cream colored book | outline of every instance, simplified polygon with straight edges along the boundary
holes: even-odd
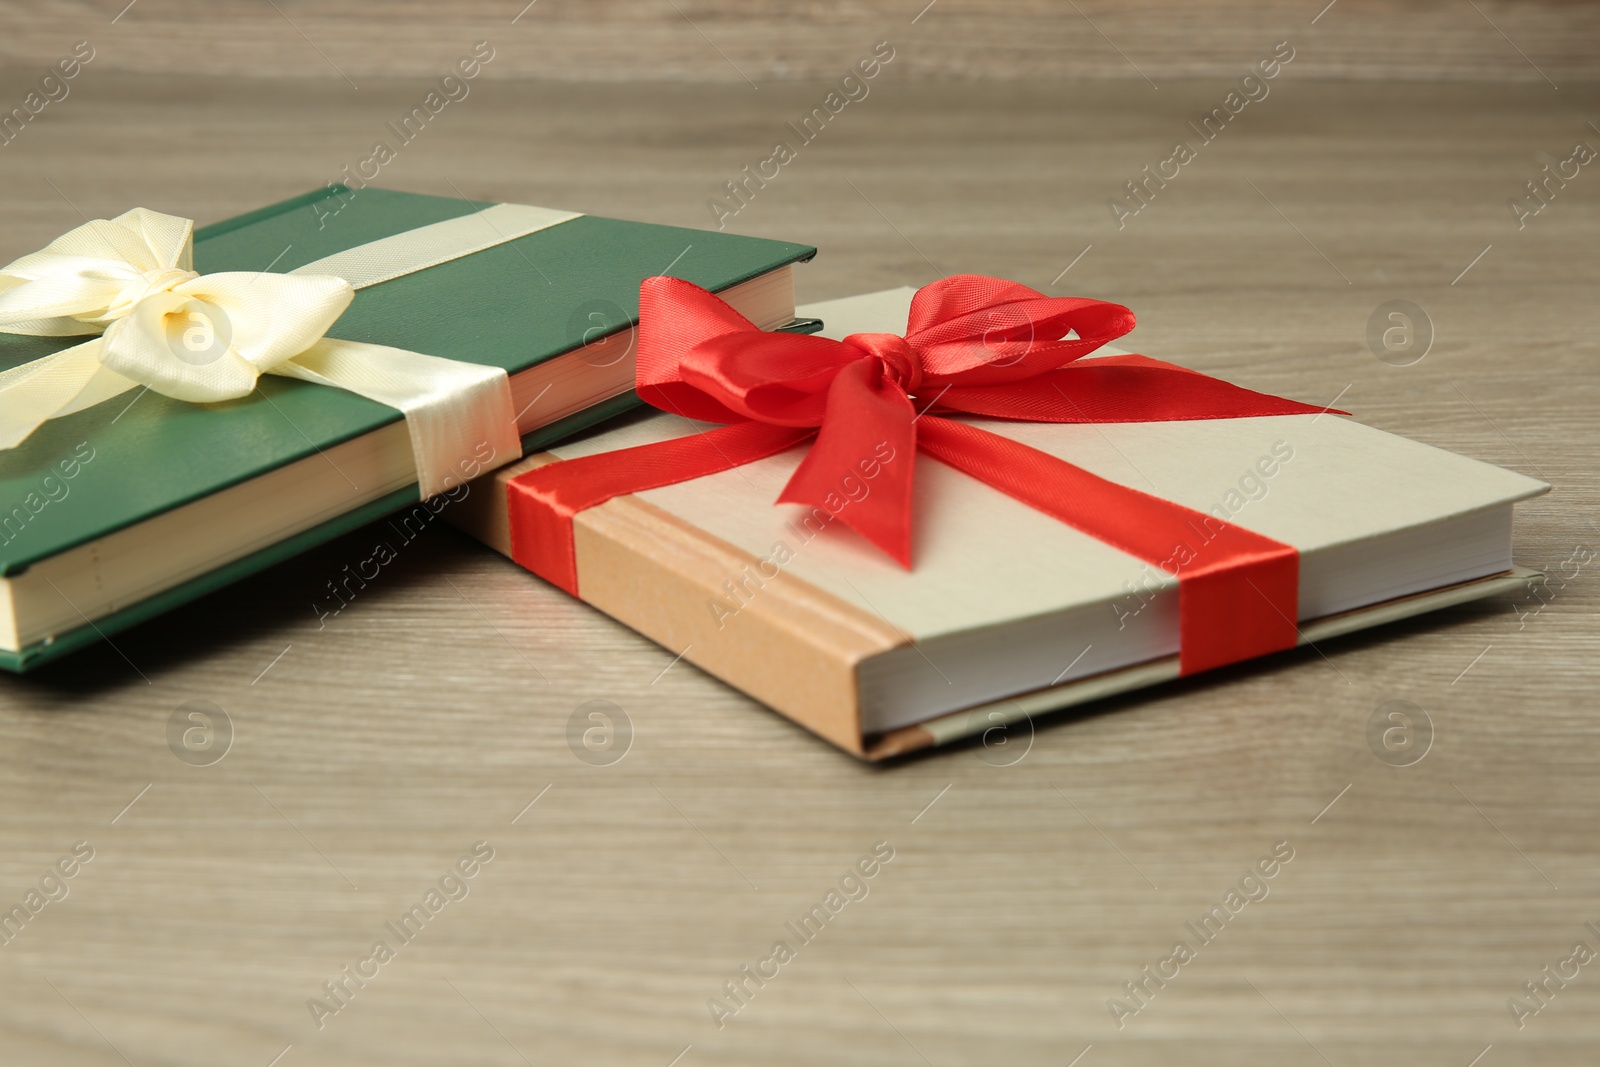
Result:
[[[981,731],[997,723],[1178,676],[1178,580],[930,458],[916,458],[915,566],[907,571],[837,522],[819,530],[802,521],[809,509],[773,503],[805,452],[801,446],[736,469],[615,499],[577,514],[574,525],[581,598],[853,754],[874,759]],[[1512,560],[1512,505],[1549,489],[1540,481],[1384,432],[1334,413],[1213,420],[1080,425],[963,419],[1119,482],[1294,546],[1300,552],[1299,626],[1302,642],[1327,637],[1505,590],[1521,582]],[[703,427],[675,416],[652,413],[582,437],[493,474],[494,491],[473,492],[452,520],[509,555],[507,482],[546,463],[694,433]],[[859,332],[903,333],[912,290],[904,289],[802,307],[833,339]]]

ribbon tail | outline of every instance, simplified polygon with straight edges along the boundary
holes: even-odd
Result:
[[[1064,523],[1146,562],[1179,579],[1180,669],[1186,675],[1292,647],[1297,643],[1299,560],[1297,549],[1208,515],[1107,480],[1029,446],[963,423],[929,415],[920,420],[919,446],[925,453]]]
[[[521,445],[507,372],[502,368],[466,363],[368,343],[325,338],[292,359],[269,368],[270,373],[343,389],[400,410],[405,417],[418,473],[419,495],[425,499],[460,485],[483,472],[521,457]]]
[[[779,497],[778,503],[796,503],[821,508],[858,532],[909,570],[911,563],[911,528],[913,478],[917,440],[917,417],[909,397],[899,385],[884,378],[878,366],[859,359],[841,368],[829,388],[824,418],[817,439]]]
[[[578,513],[617,497],[674,484],[729,470],[780,452],[804,440],[812,431],[747,421],[683,437],[585,457],[556,461],[518,476],[506,484],[512,560],[574,596],[579,596],[574,520]]]
[[[940,394],[939,407],[992,417],[1063,423],[1134,422],[1200,420],[1295,414],[1344,413],[1250,390],[1193,370],[1138,355],[1123,355],[1080,360],[1023,382],[987,386],[951,387]]]
[[[125,392],[138,384],[103,366],[100,359],[103,340],[98,338],[17,367],[0,374],[0,449],[16,448],[46,421],[82,410]]]

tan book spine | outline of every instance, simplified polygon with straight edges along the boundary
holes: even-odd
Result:
[[[573,524],[581,599],[840,747],[867,759],[891,753],[868,751],[862,734],[857,667],[865,659],[911,641],[886,621],[781,570],[769,578],[757,558],[633,496],[623,496],[580,513]],[[543,452],[476,480],[463,500],[444,512],[451,522],[507,556],[511,555],[506,483],[521,474],[556,460]],[[917,731],[917,736],[895,737],[891,750],[904,751],[932,743],[932,737]]]

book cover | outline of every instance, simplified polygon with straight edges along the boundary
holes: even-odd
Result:
[[[916,561],[906,570],[841,523],[814,523],[810,507],[774,504],[807,450],[798,446],[736,468],[611,499],[572,518],[579,587],[583,599],[848,751],[872,759],[951,739],[1026,714],[1177,677],[1179,640],[1177,580],[1153,566],[923,455],[916,458]],[[1311,641],[1503,590],[1519,582],[1509,556],[1511,505],[1549,488],[1534,479],[1379,431],[1337,414],[1315,413],[1163,422],[1066,424],[964,419],[1095,473],[1293,546],[1299,551],[1298,636]],[[486,480],[496,485],[451,519],[510,555],[508,489],[521,474],[552,463],[685,436],[704,427],[657,412],[534,455]],[[903,331],[910,289],[801,308],[827,322],[827,337]]]
[[[297,463],[322,462],[333,447],[401,422],[400,411],[342,390],[282,377],[263,376],[251,396],[223,403],[190,404],[143,389],[46,423],[17,448],[0,453],[0,575],[11,579],[67,552]],[[473,254],[362,289],[327,336],[402,348],[454,360],[502,367],[514,375],[633,325],[640,278],[667,271],[723,291],[810,257],[815,249],[796,244],[589,216],[579,217]],[[334,186],[195,231],[194,266],[202,274],[231,271],[283,273],[350,248],[485,209],[486,203],[368,188],[356,193]],[[42,661],[416,500],[416,488],[377,487],[353,470],[347,503],[288,537],[215,555],[199,573],[123,603],[57,605],[62,623],[0,651],[0,666],[17,669]],[[80,337],[35,337],[0,332],[0,371],[77,344]],[[541,444],[638,402],[627,392],[540,426],[524,443]],[[342,206],[335,216],[325,206],[336,197]]]

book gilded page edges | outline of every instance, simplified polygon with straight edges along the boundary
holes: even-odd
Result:
[[[884,620],[783,571],[766,578],[756,557],[633,496],[623,496],[577,514],[573,524],[581,599],[849,752],[865,758],[856,667],[867,658],[911,642],[909,637]],[[473,482],[468,495],[444,513],[452,523],[509,557],[510,539],[506,484],[519,475],[557,459],[543,452]]]

